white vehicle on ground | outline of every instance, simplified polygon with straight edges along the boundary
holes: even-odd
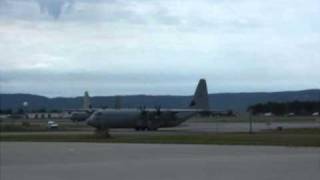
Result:
[[[48,129],[57,129],[59,126],[59,124],[54,121],[50,120],[51,121],[48,121],[47,125]]]

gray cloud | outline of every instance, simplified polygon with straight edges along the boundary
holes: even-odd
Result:
[[[112,3],[117,1],[115,0],[34,0],[39,4],[40,10],[41,12],[45,14],[46,13],[52,16],[53,18],[58,19],[63,13],[67,13],[71,11],[72,11],[73,5],[74,7],[76,3],[87,3],[91,4],[98,3]]]
[[[233,27],[243,28],[247,27],[251,28],[257,25],[257,22],[249,18],[245,18],[241,21],[233,19],[227,19],[222,22],[218,17],[213,18],[209,16],[199,17],[196,12],[189,10],[185,12],[184,5],[176,4],[171,4],[165,1],[130,1],[108,0],[31,0],[27,1],[21,0],[14,0],[10,1],[3,1],[2,10],[2,14],[7,18],[26,20],[32,21],[45,19],[45,15],[49,15],[54,19],[62,21],[90,23],[123,22],[131,24],[140,24],[161,25],[174,26],[182,30],[200,30],[199,25],[203,28],[220,27],[225,27],[230,30]],[[219,4],[223,1],[216,1],[209,5]],[[38,3],[39,10],[33,7]],[[143,5],[144,2],[147,5]],[[39,12],[42,14],[37,14]],[[175,10],[176,7],[177,13]]]
[[[37,3],[38,1],[40,7],[40,11],[43,13],[47,13],[56,19],[58,19],[63,11],[65,11],[66,12],[71,10],[72,6],[73,6],[75,1],[73,0],[37,0]]]

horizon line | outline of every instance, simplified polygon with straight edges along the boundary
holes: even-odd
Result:
[[[310,88],[312,89],[293,90],[288,90],[270,91],[252,91],[244,92],[246,91],[234,92],[222,92],[208,93],[209,95],[224,94],[241,94],[260,93],[274,93],[293,92],[314,91],[320,91],[320,88]],[[86,92],[89,92],[89,96],[92,98],[93,97],[105,97],[124,96],[193,96],[193,94],[185,95],[164,94],[126,94],[118,95],[120,94],[108,95],[100,95],[90,96],[90,91],[88,91]],[[40,96],[52,99],[57,98],[76,98],[83,97],[83,95],[77,96],[50,96],[38,94],[28,93],[5,93],[1,92],[0,95],[29,95]],[[84,94],[86,91],[83,91]]]

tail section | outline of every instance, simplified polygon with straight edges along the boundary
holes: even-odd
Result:
[[[88,91],[85,91],[83,101],[83,108],[86,109],[91,109],[92,107],[90,100],[89,94]]]
[[[190,108],[199,109],[209,109],[208,93],[206,81],[205,79],[200,79],[200,80],[197,87],[193,98],[190,104]]]

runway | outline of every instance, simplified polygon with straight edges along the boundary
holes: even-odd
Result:
[[[263,180],[275,179],[302,180],[300,179],[318,180],[320,176],[320,148],[314,148],[266,147],[264,146],[236,146],[194,145],[174,145],[152,144],[108,144],[86,143],[31,143],[1,142],[1,171],[0,180],[17,180],[21,179],[30,180],[64,180],[110,179],[114,180],[119,179],[132,179],[137,180],[150,179],[199,180],[216,179]]]
[[[179,134],[202,133],[215,133],[238,132],[249,132],[249,123],[243,122],[235,123],[237,122],[186,122],[176,127],[166,128],[160,128],[157,133],[164,134],[162,133],[171,134],[169,133],[175,134]],[[279,127],[282,127],[283,129],[298,128],[320,128],[320,123],[318,122],[280,122],[266,123],[258,122],[253,124],[253,131],[258,132],[268,130],[275,130]],[[134,133],[135,134],[140,133],[135,131],[132,129],[110,129],[111,133],[120,134],[130,134]],[[142,132],[145,133],[147,132]],[[151,132],[154,133],[156,132]]]

